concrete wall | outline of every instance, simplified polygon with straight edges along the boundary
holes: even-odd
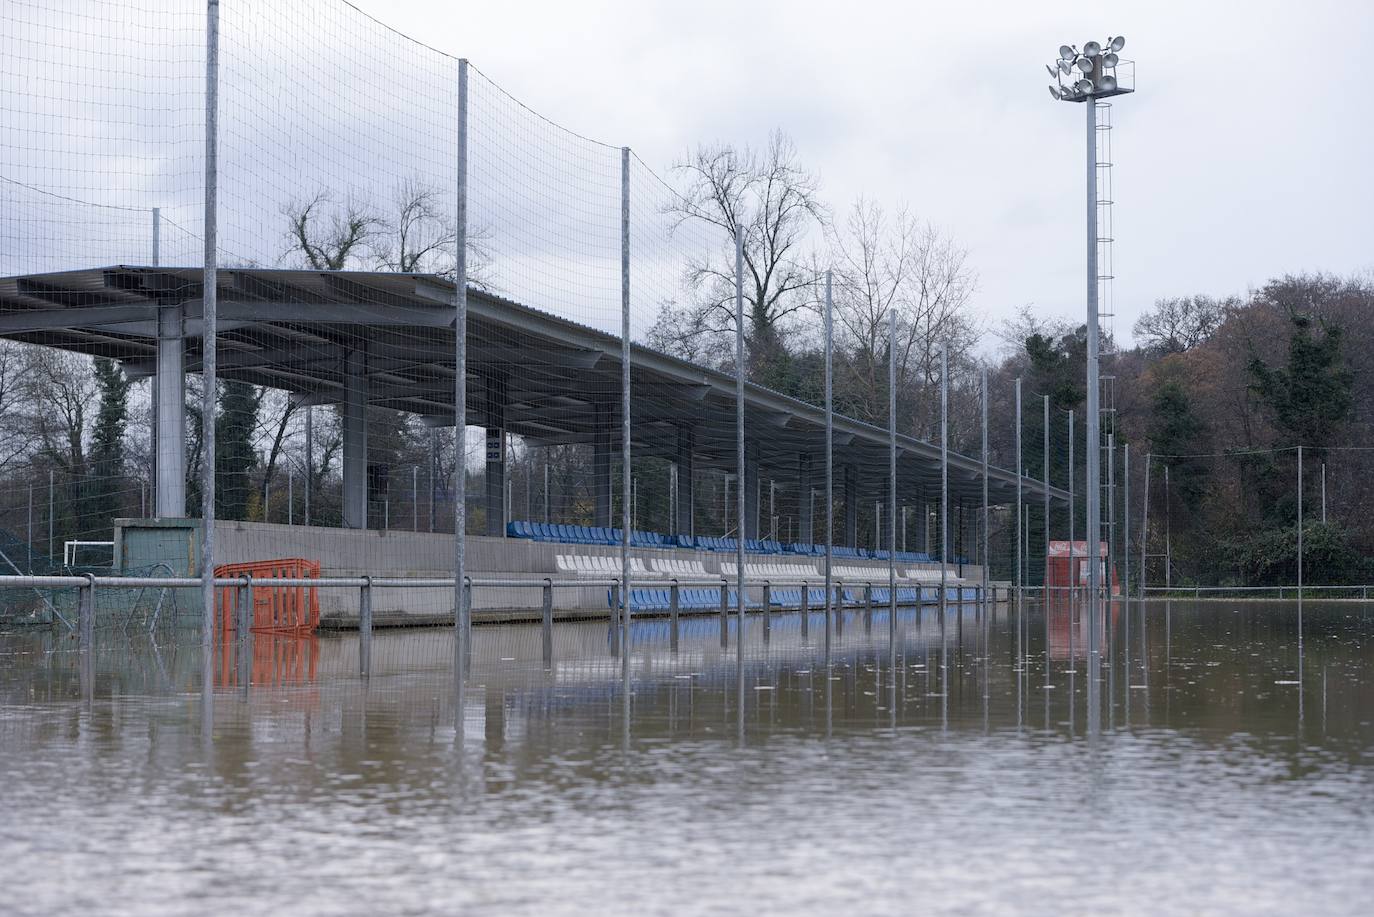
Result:
[[[358,530],[227,521],[216,524],[216,562],[226,564],[295,557],[318,561],[324,576],[444,577],[453,575],[453,536],[405,531]],[[160,564],[159,574],[196,575],[199,563],[199,521],[193,519],[117,520],[114,547],[117,567],[126,572],[139,572]],[[618,547],[558,544],[517,539],[470,535],[467,539],[467,572],[475,578],[567,578],[557,572],[556,556],[563,553],[619,557]],[[374,614],[379,618],[409,616],[424,620],[452,615],[453,595],[451,588],[384,589],[373,589]],[[472,601],[475,610],[537,612],[543,600],[540,587],[475,587]],[[607,587],[558,587],[553,598],[557,608],[607,612]],[[635,557],[664,557],[700,561],[709,575],[718,575],[723,562],[732,562],[735,555],[679,549],[635,549]],[[353,589],[320,589],[321,615],[351,617],[357,615],[358,595]],[[796,565],[799,576],[819,576],[822,560],[785,555],[749,556],[748,561]],[[836,566],[871,568],[877,581],[886,581],[886,562],[843,559]],[[901,568],[923,570],[927,582],[938,581],[938,565],[905,565]],[[978,567],[964,566],[964,577],[975,582],[981,574]]]

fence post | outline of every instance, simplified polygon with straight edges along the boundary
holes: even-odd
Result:
[[[84,651],[93,650],[94,634],[95,590],[95,575],[87,573],[86,578],[86,583],[80,587],[79,597],[78,620],[79,647]]]
[[[1303,596],[1303,446],[1299,445],[1297,449],[1297,591],[1299,602]]]
[[[1022,380],[1018,377],[1015,381],[1014,396],[1015,430],[1014,441],[1016,482],[1015,567],[1013,581],[1013,588],[1017,596],[1023,596],[1024,577],[1023,540],[1024,536],[1023,517],[1023,502],[1022,489],[1024,477],[1022,446]],[[942,553],[942,575],[940,604],[942,620],[944,603],[943,594],[944,582]]]
[[[467,196],[468,60],[464,58],[459,60],[458,112],[456,162],[455,250],[455,348],[454,409],[455,413],[454,534],[455,610],[455,680],[461,685],[468,657],[467,604],[468,581],[465,574],[466,484],[465,454],[467,412],[466,408],[467,388],[466,332],[467,328],[467,265],[466,256],[468,200]],[[460,724],[464,713],[459,708],[455,714]]]
[[[672,579],[670,587],[670,650],[675,653],[679,650],[679,635],[680,591],[677,579]]]
[[[765,641],[769,637],[771,626],[771,583],[765,579],[762,589],[763,607],[762,613],[763,623],[763,630]]]
[[[728,579],[723,577],[720,593],[719,611],[720,625],[720,633],[721,649],[728,648]]]
[[[809,637],[809,584],[804,579],[802,583],[800,601],[800,625],[801,635],[804,640]]]
[[[239,592],[234,625],[237,631],[237,638],[241,641],[246,641],[253,625],[254,613],[254,590],[252,574],[245,573],[242,577]]]
[[[552,627],[553,619],[552,583],[550,578],[545,578],[542,593],[542,611],[541,620],[542,654],[543,663],[547,666],[551,665],[553,656]]]
[[[623,649],[627,659],[630,647],[631,587],[630,546],[634,521],[633,512],[631,433],[631,349],[630,286],[630,212],[629,191],[630,147],[621,147],[621,374],[622,494],[622,534],[620,553],[624,601],[620,621],[623,631]]]
[[[217,408],[217,199],[219,12],[219,0],[210,0],[207,4],[206,39],[205,126],[205,173],[203,211],[202,343],[203,417],[214,419]],[[206,663],[203,677],[207,684],[213,678],[208,665],[213,647],[215,618],[214,543],[216,481],[215,476],[215,422],[206,422],[202,430],[202,455],[207,457],[201,464],[202,532],[201,539],[202,649]]]
[[[360,608],[359,621],[360,643],[360,675],[364,678],[370,677],[370,656],[373,625],[371,579],[369,575],[364,575],[362,585],[360,589]]]

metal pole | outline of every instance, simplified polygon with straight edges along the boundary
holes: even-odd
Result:
[[[1018,596],[1023,595],[1024,583],[1023,533],[1023,486],[1024,472],[1022,448],[1022,380],[1018,377],[1015,381],[1015,435],[1016,487],[1016,531],[1015,538],[1016,546],[1014,586]]]
[[[738,528],[736,533],[737,627],[737,657],[742,663],[743,653],[745,597],[744,593],[745,495],[745,420],[744,379],[745,373],[743,324],[744,320],[743,295],[744,245],[743,228],[737,225],[735,231],[736,272],[735,277],[736,356],[736,460],[737,482],[736,493]]]
[[[622,533],[621,543],[622,597],[621,625],[623,630],[622,651],[628,667],[629,635],[629,621],[631,613],[630,546],[633,518],[633,506],[631,452],[631,408],[630,277],[629,192],[630,148],[621,147],[621,345]]]
[[[1122,597],[1128,599],[1130,594],[1130,514],[1129,510],[1130,486],[1130,452],[1129,443],[1123,443],[1122,447],[1123,467],[1123,487],[1122,506],[1123,514],[1121,552],[1123,569],[1122,584]]]
[[[984,603],[987,599],[990,578],[989,527],[989,449],[988,426],[988,375],[986,365],[981,370],[981,391],[980,396],[981,426],[982,524],[982,586]]]
[[[31,576],[33,573],[33,485],[30,480],[28,491],[27,530],[26,544],[27,550],[27,571]]]
[[[1042,571],[1048,562],[1050,539],[1050,444],[1050,395],[1042,395],[1043,416],[1042,447],[1043,454],[1042,459],[1043,483],[1044,489],[1042,510],[1045,529],[1044,534],[1044,555],[1045,559],[1042,565]],[[1048,586],[1047,576],[1042,572],[1042,586]],[[1044,598],[1048,599],[1047,591]]]
[[[289,463],[287,467],[288,487],[288,502],[287,506],[288,512],[288,525],[294,525],[294,473]]]
[[[1170,467],[1166,462],[1164,470],[1165,474],[1165,504],[1166,522],[1165,545],[1165,571],[1166,589],[1171,589],[1172,564],[1171,559],[1171,500]]]
[[[372,604],[371,577],[364,574],[362,578],[364,582],[360,589],[359,629],[360,643],[360,676],[367,679],[370,675],[370,664],[373,623]]]
[[[1106,588],[1108,607],[1111,608],[1112,582],[1116,559],[1115,538],[1115,452],[1114,433],[1107,433],[1107,453],[1108,457],[1107,472],[1107,579]]]
[[[305,467],[303,501],[303,515],[305,527],[311,525],[311,507],[313,464],[313,406],[307,406],[305,418]]]
[[[1145,593],[1147,581],[1147,556],[1148,530],[1149,495],[1152,457],[1148,452],[1145,457],[1145,476],[1142,509],[1142,521],[1140,539],[1140,559],[1139,596],[1142,601],[1145,597]]]
[[[543,522],[548,525],[550,518],[550,512],[549,469],[547,447],[544,452],[543,473]]]
[[[55,484],[54,471],[49,469],[49,487],[48,542],[48,554],[50,566],[54,555],[55,519]]]
[[[896,340],[896,310],[889,310],[889,466],[888,470],[889,482],[888,520],[889,528],[888,555],[889,613],[889,637],[891,646],[895,646],[897,607],[896,578],[897,522],[897,432],[896,407],[897,401]]]
[[[948,490],[949,486],[948,463],[948,360],[947,345],[943,342],[939,344],[940,356],[940,450],[941,472],[940,525],[941,548],[940,575],[940,614],[942,642],[945,629],[945,617],[949,544],[948,531]]]
[[[160,207],[151,207],[152,227],[151,266],[160,266]]]
[[[467,608],[464,600],[466,505],[466,465],[465,446],[467,418],[466,406],[467,388],[466,384],[467,272],[466,249],[468,197],[467,178],[468,155],[467,142],[468,116],[468,60],[459,59],[458,113],[456,163],[455,258],[455,409],[454,523],[455,677],[460,683],[464,675],[467,645]],[[464,712],[457,710],[454,714],[460,723]]]
[[[1326,464],[1322,461],[1321,466],[1321,522],[1324,526],[1327,522],[1326,483]]]
[[[202,647],[207,662],[213,649],[215,605],[214,570],[215,474],[215,422],[217,397],[217,163],[219,0],[207,0],[207,41],[205,107],[205,179],[203,224],[204,248],[202,310],[202,376],[203,380],[201,488],[203,524],[201,546],[202,610]],[[201,676],[208,681],[213,674],[207,670]]]
[[[1075,483],[1074,479],[1075,463],[1075,411],[1068,410],[1068,462],[1069,522],[1068,586],[1070,590],[1070,602],[1077,587],[1077,572],[1075,566],[1075,547],[1076,525]]]
[[[1300,444],[1297,449],[1297,587],[1299,600],[1301,600],[1303,592],[1303,448]]]
[[[1089,629],[1089,661],[1095,673],[1099,654],[1098,605],[1101,570],[1100,547],[1100,502],[1101,492],[1100,469],[1101,452],[1099,398],[1099,357],[1097,236],[1096,149],[1096,99],[1090,98],[1085,105],[1086,127],[1086,216],[1087,222],[1086,245],[1087,265],[1086,310],[1087,342],[1086,397],[1086,482],[1087,518],[1086,535],[1091,561],[1089,568],[1088,599]]]
[[[412,489],[413,531],[418,532],[418,465],[412,465]]]
[[[824,354],[825,464],[825,495],[826,517],[825,560],[824,578],[825,582],[825,649],[827,664],[830,656],[833,597],[832,563],[833,559],[833,368],[833,325],[832,272],[827,269],[825,277]]]

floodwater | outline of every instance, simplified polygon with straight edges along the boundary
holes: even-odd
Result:
[[[1086,623],[1061,610],[997,608],[994,614],[907,612],[893,650],[886,613],[847,613],[827,652],[822,617],[748,619],[743,654],[715,617],[684,619],[675,652],[666,620],[636,621],[628,667],[610,654],[605,624],[558,625],[547,666],[539,626],[477,627],[458,728],[450,630],[384,631],[373,638],[370,679],[359,678],[357,635],[303,642],[257,637],[249,661],[216,655],[212,705],[202,705],[200,648],[105,634],[91,656],[47,635],[0,634],[0,914],[914,914],[1369,914],[1374,873],[1374,605],[1305,603],[1300,640],[1296,605],[1156,602],[1117,608],[1102,644],[1101,683],[1090,686]]]

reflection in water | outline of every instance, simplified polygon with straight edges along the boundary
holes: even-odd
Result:
[[[452,910],[487,913],[911,912],[911,887],[930,910],[997,912],[1034,907],[1077,912],[1147,908],[1154,912],[1358,912],[1371,870],[1374,624],[1365,605],[1306,603],[1301,638],[1294,606],[1116,602],[1101,631],[1101,654],[1090,654],[1080,608],[1025,605],[916,610],[796,614],[740,621],[716,615],[669,620],[635,619],[620,657],[605,623],[559,625],[548,638],[537,625],[474,628],[469,676],[455,695],[451,630],[378,631],[363,680],[356,634],[302,641],[266,636],[216,652],[205,683],[199,643],[104,636],[88,654],[52,634],[0,634],[1,863],[29,863],[0,882],[0,912],[189,911],[213,894],[214,910],[333,912]],[[1304,727],[1306,690],[1321,691],[1321,729]]]

